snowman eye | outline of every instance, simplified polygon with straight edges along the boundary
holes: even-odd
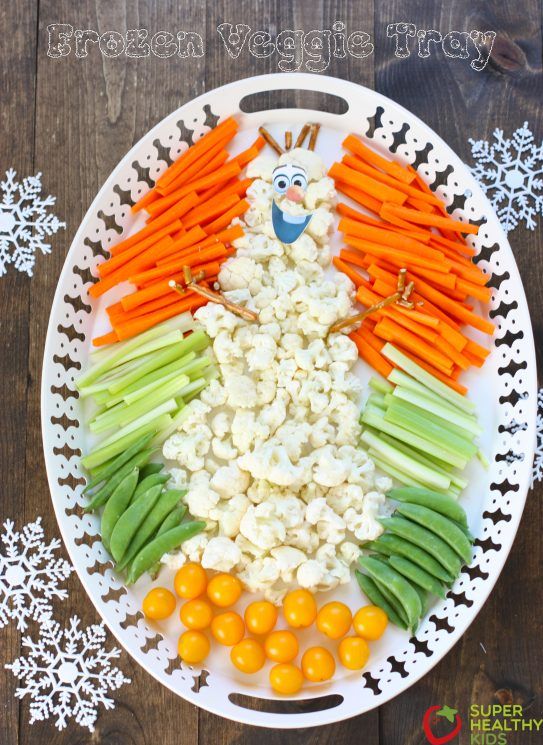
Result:
[[[304,175],[300,174],[296,174],[293,178],[292,181],[292,185],[300,187],[303,189],[307,189],[307,180]]]
[[[289,186],[290,182],[287,176],[283,174],[279,173],[274,177],[273,184],[275,191],[281,194],[285,193]]]

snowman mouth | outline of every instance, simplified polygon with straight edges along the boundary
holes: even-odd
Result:
[[[281,242],[288,244],[293,243],[302,234],[312,218],[312,213],[307,215],[293,215],[284,211],[273,201],[272,208],[272,221],[274,230],[277,237]]]

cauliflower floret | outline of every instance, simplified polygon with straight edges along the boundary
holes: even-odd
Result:
[[[357,539],[362,541],[371,540],[375,540],[383,532],[383,528],[377,520],[377,516],[381,507],[384,505],[385,499],[384,495],[378,492],[373,491],[367,493],[364,498],[361,512],[357,512],[354,508],[349,508],[343,515],[348,530],[354,534]]]
[[[225,386],[227,393],[227,402],[230,407],[234,409],[243,408],[253,408],[256,404],[257,394],[255,381],[250,377],[245,375],[234,374],[225,379]]]
[[[268,588],[279,579],[280,574],[277,562],[274,558],[268,556],[261,559],[258,559],[245,567],[238,575],[241,581],[250,592],[257,592],[264,589],[265,595]]]
[[[287,421],[276,430],[275,435],[278,441],[282,443],[285,447],[289,457],[293,462],[297,462],[301,458],[303,446],[308,443],[311,430],[311,425],[304,421],[299,422],[291,421]]]
[[[314,481],[322,486],[331,487],[337,486],[346,481],[351,469],[351,463],[350,459],[343,460],[336,457],[332,446],[327,445],[313,452],[315,463],[313,474]]]
[[[246,565],[256,558],[260,558],[264,556],[267,550],[257,546],[246,538],[242,533],[238,533],[235,539],[235,542],[239,547],[242,552],[242,558],[241,560],[242,564]]]
[[[250,505],[241,520],[240,527],[240,532],[251,542],[262,549],[269,550],[284,543],[286,532],[285,527],[281,521],[275,516],[275,510],[272,504],[263,503],[256,506]]]
[[[256,421],[255,413],[253,411],[239,410],[235,413],[231,426],[232,438],[234,446],[238,449],[239,453],[246,453],[255,441],[259,441],[265,439],[269,434],[269,429],[259,421]]]
[[[196,563],[201,563],[201,559],[210,537],[205,533],[200,533],[184,542],[182,545],[179,553],[185,557],[185,560]]]
[[[218,277],[219,282],[223,291],[227,291],[248,288],[252,280],[261,278],[263,271],[262,266],[258,264],[250,257],[241,256],[231,258],[222,264]]]
[[[300,526],[290,529],[287,533],[285,541],[286,545],[293,546],[302,550],[309,554],[313,553],[317,548],[319,544],[319,538],[314,529],[309,523],[305,522]]]
[[[312,447],[318,449],[323,447],[330,442],[332,442],[335,435],[334,428],[330,423],[325,415],[323,415],[314,422],[312,426],[309,440]]]
[[[343,362],[354,363],[358,358],[358,351],[355,343],[346,335],[339,333],[333,333],[328,336],[328,349],[331,357],[334,362]]]
[[[275,399],[268,405],[263,407],[261,411],[258,419],[261,424],[267,427],[270,433],[272,433],[285,421],[287,410],[286,408],[289,396],[287,392],[283,390],[277,390]]]
[[[209,382],[207,387],[200,393],[200,400],[212,408],[215,408],[223,405],[226,401],[226,393],[224,388],[218,380],[214,379]]]
[[[302,148],[294,148],[289,151],[284,153],[279,157],[278,164],[283,165],[289,163],[300,166],[305,169],[309,182],[321,180],[325,175],[325,167],[323,162],[319,155],[312,151]]]
[[[220,467],[210,480],[211,487],[218,492],[222,498],[227,498],[239,493],[244,493],[248,487],[250,482],[249,475],[238,467],[238,463],[234,462],[227,466]]]
[[[209,513],[210,519],[216,521],[218,528],[220,534],[234,539],[239,533],[241,519],[252,502],[242,493],[235,495],[228,499],[222,499]]]
[[[194,399],[188,403],[184,411],[185,417],[181,426],[180,429],[185,432],[190,433],[195,425],[206,424],[207,415],[211,410],[210,406],[198,399]]]
[[[188,489],[189,477],[186,470],[179,468],[170,468],[169,471],[170,479],[168,483],[168,487],[175,489],[184,490]]]
[[[202,555],[201,564],[205,569],[211,569],[223,572],[229,572],[241,561],[241,552],[239,548],[229,537],[219,536],[210,539],[205,548]]]
[[[271,182],[273,171],[277,165],[277,161],[276,157],[266,154],[262,154],[250,161],[246,169],[246,174],[248,178],[256,179],[247,191],[250,195],[254,194],[255,189],[261,185],[261,180],[265,182]]]
[[[337,547],[328,543],[323,543],[316,552],[315,556],[316,560],[326,567],[326,573],[324,579],[320,582],[319,590],[331,589],[339,584],[347,584],[350,580],[350,572],[349,568],[342,560],[337,557]]]
[[[318,249],[316,244],[312,237],[305,232],[300,235],[300,237],[290,245],[290,259],[296,264],[303,261],[316,262],[318,255]]]
[[[281,486],[289,486],[295,484],[303,472],[303,468],[292,463],[285,447],[276,442],[270,440],[251,452],[246,453],[238,459],[239,466],[244,470],[249,471],[255,479],[264,479]]]
[[[257,383],[257,406],[264,406],[271,403],[274,399],[276,394],[276,384],[274,380],[263,379]]]
[[[331,488],[327,493],[326,500],[333,510],[340,515],[344,515],[345,511],[349,508],[354,508],[354,510],[359,511],[362,509],[364,494],[363,490],[359,485],[343,483],[338,486]]]
[[[276,342],[272,336],[264,333],[258,333],[253,336],[253,344],[246,356],[247,364],[250,371],[264,370],[273,364],[277,348]]]
[[[304,519],[305,505],[301,500],[294,496],[287,496],[280,494],[272,494],[268,499],[268,503],[274,507],[275,514],[281,521],[288,530],[302,525]]]
[[[349,566],[357,561],[360,555],[360,549],[357,545],[353,543],[348,541],[344,541],[339,547],[339,552],[341,557],[345,563]]]
[[[334,180],[327,176],[319,180],[309,183],[305,193],[304,202],[306,209],[313,210],[324,202],[329,204],[332,203],[336,195]]]
[[[324,579],[326,572],[325,567],[321,563],[314,559],[308,559],[299,565],[296,575],[297,582],[300,587],[307,589],[317,589]]]
[[[229,461],[237,457],[238,451],[232,444],[231,438],[227,437],[222,439],[218,437],[214,437],[212,441],[211,446],[214,455],[221,460]]]
[[[191,471],[200,471],[204,466],[205,462],[205,458],[210,448],[212,433],[208,426],[203,424],[198,424],[192,428],[191,433],[175,433],[164,443],[163,450],[163,454],[166,459],[175,460],[181,465]]]
[[[311,220],[308,226],[307,231],[311,237],[317,241],[322,242],[326,237],[331,227],[333,220],[332,214],[326,207],[319,207],[314,212]],[[329,257],[327,256],[325,261],[323,261],[323,250],[327,250],[329,247],[323,247],[319,253],[319,257],[321,265],[326,266],[329,264]]]
[[[295,570],[306,560],[306,556],[304,552],[296,548],[288,546],[281,546],[271,550],[272,557],[276,560],[279,570],[281,578],[284,582],[289,583],[293,582]]]
[[[221,331],[215,338],[213,344],[213,349],[217,361],[221,364],[227,364],[232,363],[243,356],[243,352],[239,345],[235,342],[227,331]]]
[[[189,486],[189,489],[185,497],[185,501],[192,516],[198,518],[208,518],[210,510],[218,504],[221,495],[210,487],[210,474],[206,471],[198,471],[192,475]]]
[[[322,540],[335,545],[341,542],[344,538],[346,525],[344,520],[338,515],[334,511],[327,503],[325,498],[318,498],[311,501],[306,508],[305,519],[311,524],[316,526],[319,537]]]
[[[194,318],[201,323],[210,337],[215,338],[221,329],[232,333],[238,325],[242,322],[241,318],[227,310],[223,305],[213,303],[209,303],[196,310],[194,314]]]
[[[228,412],[224,411],[220,411],[220,412],[216,414],[211,421],[211,429],[214,435],[219,438],[223,438],[230,429],[231,422],[231,418]]]

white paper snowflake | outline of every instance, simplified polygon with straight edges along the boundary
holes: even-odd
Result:
[[[55,204],[55,197],[51,196],[41,197],[41,173],[25,178],[20,182],[15,181],[16,173],[14,169],[8,169],[5,180],[0,182],[0,276],[6,274],[8,265],[13,264],[17,270],[32,277],[36,249],[40,250],[43,255],[51,252],[51,246],[45,242],[45,238],[54,234],[65,225],[55,215],[48,213],[46,208]]]
[[[0,628],[4,627],[10,619],[16,620],[18,630],[23,631],[27,628],[29,618],[39,621],[51,612],[51,600],[55,597],[61,599],[67,598],[67,591],[58,585],[70,575],[72,568],[69,562],[54,554],[61,544],[60,539],[53,539],[48,545],[44,539],[44,533],[39,516],[35,522],[28,523],[21,531],[15,531],[13,521],[7,519],[3,524],[3,532],[0,537]]]
[[[536,422],[536,446],[535,450],[532,474],[532,481],[531,486],[533,487],[535,483],[543,480],[543,388],[540,388],[538,394],[538,412]]]
[[[16,689],[16,696],[21,699],[28,695],[30,699],[30,723],[55,717],[55,725],[60,730],[65,728],[69,720],[74,719],[76,723],[93,731],[98,714],[97,708],[102,705],[107,709],[113,708],[115,702],[105,694],[121,687],[125,683],[130,683],[121,670],[111,664],[112,660],[119,657],[121,651],[116,648],[107,651],[102,648],[107,636],[103,624],[93,624],[84,629],[79,629],[80,619],[75,616],[70,619],[68,627],[63,629],[58,622],[49,619],[41,625],[39,641],[35,642],[29,637],[23,637],[22,645],[29,650],[28,655],[19,657],[13,663],[5,665],[24,685]]]
[[[535,143],[533,135],[526,122],[515,131],[510,139],[504,138],[503,130],[498,128],[494,130],[494,142],[469,140],[476,164],[472,171],[489,198],[506,232],[513,230],[522,220],[527,228],[533,230],[536,224],[535,220],[536,214],[543,214],[543,141],[540,146]]]

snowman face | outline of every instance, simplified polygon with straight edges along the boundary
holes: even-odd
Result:
[[[296,204],[300,204],[303,202],[308,183],[307,173],[303,167],[289,163],[276,167],[273,172],[273,187],[276,194],[289,200]],[[301,235],[311,220],[312,214],[294,215],[282,210],[274,201],[272,207],[272,223],[277,237],[282,243],[291,244]]]

